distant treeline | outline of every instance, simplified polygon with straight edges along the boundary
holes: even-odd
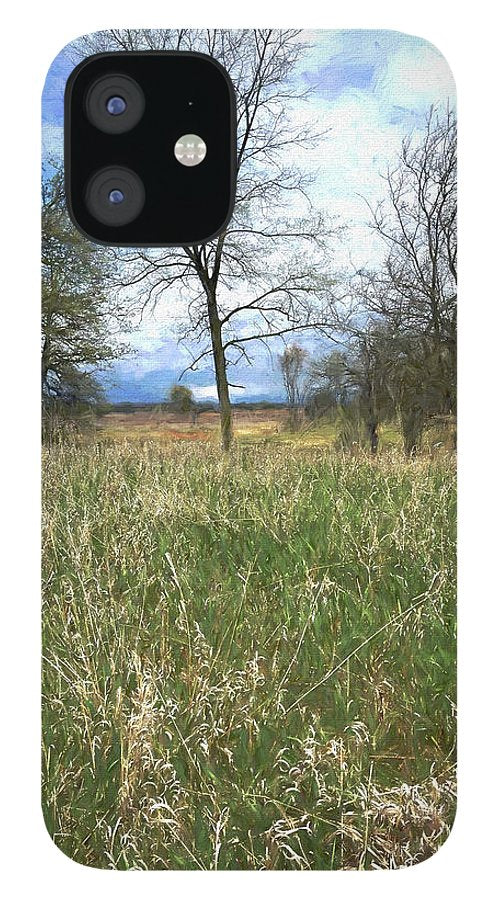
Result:
[[[145,402],[123,401],[118,402],[112,402],[98,403],[94,408],[97,415],[101,415],[114,412],[129,413],[133,413],[145,410],[153,411],[159,407],[166,409],[171,408],[175,408],[175,405],[169,401],[149,401]],[[288,409],[288,403],[277,401],[236,401],[233,402],[233,407],[237,409],[252,411],[263,410]],[[218,401],[197,401],[195,404],[198,414],[205,412],[219,412],[219,406]]]

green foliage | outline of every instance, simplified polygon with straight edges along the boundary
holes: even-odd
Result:
[[[450,458],[406,462],[394,452],[377,460],[336,456],[329,449],[282,445],[241,447],[223,460],[214,445],[94,445],[52,448],[45,453],[44,605],[43,802],[47,828],[60,849],[80,862],[104,868],[265,869],[385,868],[411,864],[430,856],[447,836],[455,812],[455,480]]]
[[[170,389],[168,397],[169,403],[174,410],[181,413],[187,413],[193,411],[196,405],[192,390],[185,386],[179,384],[175,384]]]
[[[102,399],[102,393],[94,375],[127,350],[126,346],[113,338],[113,326],[120,322],[120,329],[124,330],[128,326],[121,319],[125,311],[113,296],[108,284],[111,273],[110,258],[104,249],[94,245],[80,234],[69,220],[65,203],[63,173],[59,168],[43,182],[42,201],[42,395],[46,405],[55,399],[69,403],[94,402]]]

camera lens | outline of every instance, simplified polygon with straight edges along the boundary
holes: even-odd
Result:
[[[117,96],[113,96],[108,99],[106,104],[106,108],[109,114],[113,116],[117,116],[122,114],[126,110],[127,106],[126,101],[121,97]]]
[[[122,167],[107,167],[94,173],[88,182],[85,195],[86,206],[91,214],[96,220],[105,225],[118,227],[128,224],[139,216],[144,206],[145,200],[145,190],[141,179],[136,173],[129,169]]]
[[[118,189],[114,189],[110,191],[108,198],[109,202],[116,204],[122,203],[124,201],[125,197],[124,193]]]
[[[86,94],[85,101],[86,114],[90,122],[101,131],[110,134],[122,134],[134,128],[142,117],[145,107],[145,99],[142,89],[136,81],[128,76],[117,74],[102,76],[92,83]]]

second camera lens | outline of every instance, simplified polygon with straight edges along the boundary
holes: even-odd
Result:
[[[138,217],[142,211],[145,201],[145,191],[143,183],[139,176],[129,168],[112,166],[100,170],[93,174],[87,185],[85,196],[86,205],[88,210],[95,219],[106,226],[119,227],[126,225]]]

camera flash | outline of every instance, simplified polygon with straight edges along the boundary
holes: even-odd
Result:
[[[204,159],[207,152],[207,148],[203,139],[196,135],[192,134],[185,134],[175,143],[174,150],[174,155],[178,162],[185,166],[195,166],[200,164]]]

